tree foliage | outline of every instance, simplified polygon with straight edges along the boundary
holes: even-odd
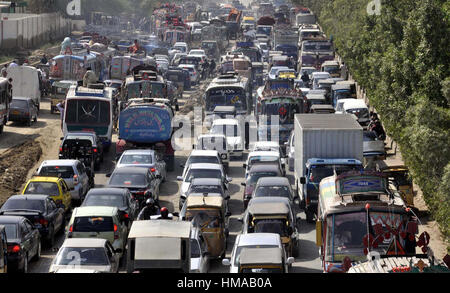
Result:
[[[450,3],[444,0],[411,0],[381,1],[381,14],[369,15],[367,11],[368,0],[297,0],[299,4],[310,8],[319,16],[319,22],[327,35],[332,35],[339,55],[344,59],[353,77],[366,90],[370,103],[382,117],[388,134],[399,143],[403,157],[416,183],[421,187],[426,201],[433,215],[440,225],[447,242],[450,235],[450,90],[450,30],[449,26],[450,14]]]

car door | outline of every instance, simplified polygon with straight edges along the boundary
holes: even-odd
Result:
[[[28,254],[28,260],[29,260],[37,253],[38,247],[39,236],[38,235],[39,233],[37,229],[33,228],[32,224],[26,219],[22,221],[22,227],[24,238],[23,236],[24,242],[24,247],[26,252],[27,250]]]
[[[111,265],[111,271],[109,272],[116,273],[117,273],[119,268],[119,255],[116,253],[115,253],[113,248],[109,242],[107,241],[105,245],[105,251],[108,257],[108,259]]]
[[[63,201],[64,207],[65,210],[69,209],[71,205],[71,195],[70,190],[65,181],[61,179],[60,183],[62,194]]]
[[[47,207],[48,213],[52,220],[54,224],[54,227],[55,231],[59,231],[64,228],[63,225],[63,210],[62,208],[58,208],[55,202],[50,198],[47,201]]]
[[[88,192],[89,186],[89,179],[87,175],[86,170],[84,166],[81,162],[77,162],[75,172],[79,173],[78,174],[79,180],[81,182],[82,186],[82,194],[84,195]]]

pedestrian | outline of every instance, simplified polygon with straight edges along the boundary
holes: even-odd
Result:
[[[1,70],[1,76],[5,78],[7,77],[7,70],[8,66],[6,63],[3,68]]]
[[[44,57],[42,57],[40,62],[42,63],[40,64],[47,64],[48,62],[48,60],[45,53],[43,56]]]
[[[17,60],[13,60],[9,65],[8,68],[17,67],[18,67]]]
[[[63,129],[64,112],[65,108],[65,100],[63,100],[63,101],[57,104],[56,106],[60,113],[61,125],[61,129]]]
[[[91,67],[88,67],[86,72],[83,78],[83,87],[87,87],[89,84],[93,84],[97,82],[98,79],[96,75],[92,69]]]

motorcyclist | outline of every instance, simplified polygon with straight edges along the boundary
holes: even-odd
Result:
[[[167,207],[162,207],[160,210],[160,216],[156,219],[159,220],[171,220],[172,218],[172,216],[169,216],[169,211]]]
[[[371,116],[371,121],[368,127],[368,128],[370,131],[374,131],[377,135],[378,139],[383,140],[383,142],[386,138],[386,134],[380,120],[379,119],[377,114],[376,113],[372,113]]]
[[[153,198],[150,198],[146,200],[146,205],[141,211],[138,216],[137,220],[150,220],[152,215],[157,215],[159,211],[159,206],[157,206]]]

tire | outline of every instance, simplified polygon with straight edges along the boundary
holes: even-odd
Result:
[[[37,114],[36,115],[33,121],[36,123],[38,119]]]
[[[40,259],[41,255],[41,241],[39,241],[38,246],[38,250],[36,254],[33,258],[33,261],[38,261]]]

